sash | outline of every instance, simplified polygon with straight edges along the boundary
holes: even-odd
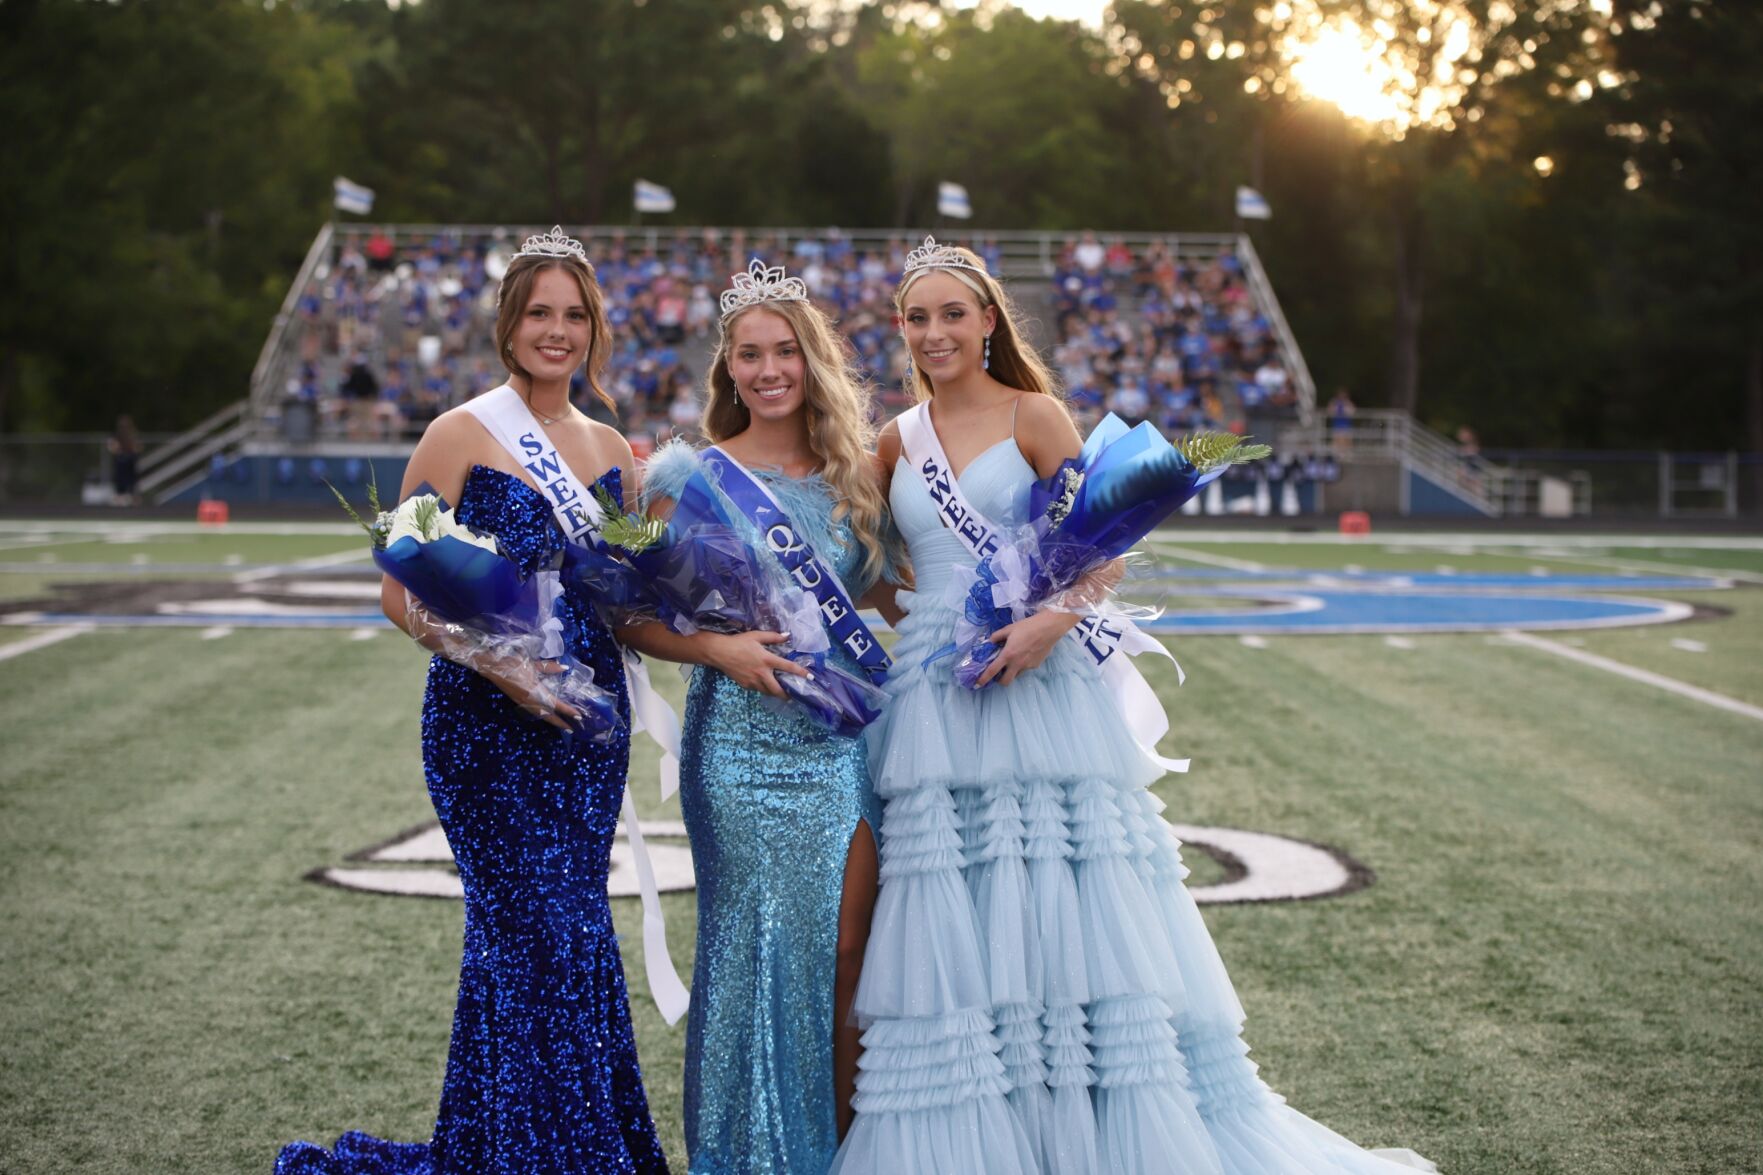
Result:
[[[1126,619],[1089,612],[1068,634],[1097,666],[1141,752],[1169,772],[1187,772],[1190,760],[1165,758],[1156,751],[1156,744],[1170,727],[1160,699],[1129,658],[1148,652],[1168,657],[1176,667],[1179,683],[1185,682],[1185,673],[1162,643]],[[896,417],[904,454],[925,485],[944,525],[980,560],[986,559],[1008,541],[1007,536],[966,499],[931,423],[928,400]]]
[[[795,583],[815,598],[820,620],[833,644],[843,647],[857,662],[874,684],[884,682],[892,661],[860,617],[856,606],[834,570],[820,559],[769,489],[734,457],[714,445],[699,453],[699,458],[718,472],[721,490],[761,533],[768,549],[781,562]]]
[[[599,528],[605,513],[594,496],[571,471],[515,389],[505,384],[466,403],[465,407],[531,476],[551,507],[560,528],[568,539],[596,546],[600,544]],[[622,801],[622,817],[636,867],[643,910],[644,963],[650,991],[667,1023],[675,1024],[688,1008],[690,994],[679,978],[668,953],[658,887],[641,832],[631,792],[627,784]],[[678,788],[680,725],[670,706],[655,692],[643,663],[622,645],[634,731],[646,731],[662,748],[661,789],[664,800]]]

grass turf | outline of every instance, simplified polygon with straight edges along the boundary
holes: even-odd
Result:
[[[1273,637],[1254,650],[1226,637],[1177,641],[1190,683],[1177,691],[1166,663],[1148,666],[1175,723],[1165,749],[1195,755],[1194,772],[1158,785],[1172,819],[1285,833],[1342,847],[1378,871],[1378,884],[1346,899],[1209,910],[1205,913],[1249,1012],[1248,1038],[1268,1080],[1298,1108],[1367,1145],[1413,1145],[1450,1173],[1757,1171],[1763,1035],[1763,793],[1757,775],[1763,724],[1557,658],[1479,636],[1435,636],[1398,650],[1372,638]],[[456,977],[460,910],[456,903],[341,892],[299,878],[427,818],[415,732],[423,659],[393,634],[356,642],[342,632],[244,632],[205,642],[193,630],[97,632],[0,663],[0,925],[8,948],[0,967],[0,1171],[264,1172],[280,1142],[362,1128],[395,1138],[426,1138],[437,1101]],[[1583,634],[1586,648],[1757,702],[1763,595],[1746,591],[1693,597],[1735,611],[1711,623]],[[642,990],[637,904],[617,905],[650,1096],[672,1160],[683,1166],[679,1108],[682,1031],[664,1026]],[[666,897],[675,961],[690,967],[692,895]],[[639,738],[634,774],[645,815],[678,817],[654,801],[653,751]],[[1673,636],[1707,642],[1705,655],[1672,648]],[[678,697],[678,675],[657,667],[656,684]]]

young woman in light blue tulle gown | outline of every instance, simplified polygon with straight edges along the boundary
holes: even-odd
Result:
[[[832,1168],[838,1175],[1161,1175],[1392,1175],[1426,1163],[1404,1151],[1408,1167],[1360,1148],[1291,1109],[1259,1080],[1240,1035],[1244,1014],[1184,881],[1177,843],[1148,787],[1163,771],[1135,742],[1094,661],[1067,635],[1078,617],[1048,610],[1006,627],[985,688],[965,690],[936,653],[950,641],[957,614],[948,584],[977,560],[971,545],[987,525],[1004,532],[1024,521],[1026,488],[1080,450],[1080,438],[1038,359],[1021,343],[1002,290],[973,253],[928,244],[909,257],[897,300],[922,415],[890,423],[879,438],[893,516],[907,544],[917,583],[894,652],[887,709],[870,730],[872,780],[886,807],[881,828],[881,887],[855,1012],[866,1029],[854,1124]],[[951,484],[924,481],[924,454],[909,451],[925,427],[940,441]]]
[[[803,669],[766,650],[776,634],[679,636],[652,625],[624,632],[633,645],[658,656],[697,664],[688,692],[681,751],[681,797],[697,878],[699,920],[685,1067],[685,1125],[691,1173],[824,1172],[846,1127],[860,1044],[849,1019],[877,885],[875,827],[880,822],[862,739],[831,733],[788,704],[775,675]],[[739,467],[731,471],[679,442],[660,450],[646,467],[644,493],[662,514],[693,472],[702,470],[727,494],[726,476],[753,478],[785,513],[854,603],[864,597],[891,613],[894,593],[881,579],[888,562],[881,539],[885,506],[868,443],[867,406],[824,315],[809,303],[800,282],[760,269],[726,296],[723,335],[711,367],[703,431]],[[834,644],[833,663],[856,673],[858,664]]]

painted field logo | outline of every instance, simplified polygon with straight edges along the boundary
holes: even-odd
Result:
[[[1171,828],[1186,850],[1203,852],[1219,863],[1225,875],[1219,882],[1190,889],[1196,902],[1215,904],[1291,901],[1333,897],[1365,888],[1375,880],[1374,872],[1338,849],[1286,837],[1252,831],[1172,824]],[[317,869],[307,875],[309,880],[359,892],[414,897],[462,899],[463,892],[445,836],[438,823],[431,822],[348,856],[349,865]],[[660,892],[680,892],[696,888],[692,862],[683,822],[644,822],[643,832]],[[635,864],[621,822],[612,849],[608,890],[612,897],[634,897],[638,894]]]

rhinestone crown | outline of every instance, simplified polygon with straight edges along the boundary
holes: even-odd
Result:
[[[936,268],[959,268],[982,274],[988,274],[983,264],[975,264],[954,247],[940,244],[931,236],[927,235],[922,245],[907,254],[903,269],[903,276],[910,276],[916,272]]]
[[[809,292],[801,278],[786,277],[784,266],[767,267],[759,258],[752,258],[746,272],[732,275],[732,287],[720,294],[721,320],[725,321],[739,310],[768,301],[809,301]]]
[[[565,234],[559,225],[555,227],[548,233],[529,236],[514,257],[536,256],[545,257],[575,257],[586,261],[586,252],[581,242]]]

